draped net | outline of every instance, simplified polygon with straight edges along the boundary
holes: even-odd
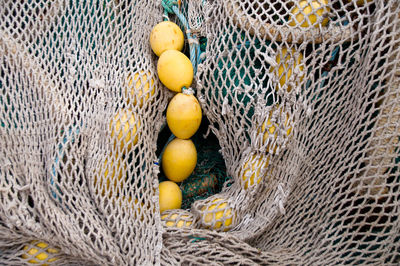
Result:
[[[400,54],[400,4],[394,0],[356,0],[305,1],[316,18],[315,23],[304,10],[299,11],[305,20],[296,22],[291,14],[300,1],[270,0],[182,0],[181,10],[186,15],[193,33],[206,39],[204,57],[192,85],[210,124],[210,131],[217,136],[229,178],[218,195],[193,202],[190,211],[197,220],[191,229],[165,228],[159,218],[157,138],[165,120],[164,111],[172,95],[158,80],[156,68],[157,60],[149,45],[149,34],[154,25],[162,20],[163,8],[160,1],[97,0],[81,1],[4,0],[0,9],[0,261],[10,265],[28,263],[35,255],[25,256],[25,248],[48,249],[37,246],[37,240],[59,249],[57,254],[50,253],[42,263],[61,265],[236,264],[398,264],[400,260],[399,188],[400,84],[399,58]],[[207,209],[221,199],[226,203],[224,213],[232,218],[232,224],[223,224],[217,232],[206,228],[211,226],[200,218]],[[131,81],[139,84],[135,91]],[[130,128],[124,131],[123,122]]]

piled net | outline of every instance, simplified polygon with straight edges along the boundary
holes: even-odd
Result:
[[[164,120],[162,114],[168,101],[167,90],[162,89],[156,74],[156,62],[148,43],[149,32],[163,14],[159,4],[152,1],[92,1],[7,1],[0,6],[1,109],[0,180],[1,195],[0,236],[0,260],[13,265],[34,259],[34,255],[25,260],[21,257],[24,245],[38,239],[60,249],[57,264],[70,263],[75,259],[79,264],[122,265],[159,263],[162,244],[162,230],[158,207],[156,152],[157,137]],[[133,89],[132,79],[141,81],[142,95]]]
[[[32,1],[5,1],[0,7],[0,111],[0,260],[6,264],[17,265],[35,259],[38,253],[47,252],[43,263],[72,264],[126,265],[157,264],[334,264],[353,263],[396,264],[400,262],[399,204],[400,118],[399,62],[400,52],[400,6],[398,1],[331,0],[327,1],[245,0],[184,0],[182,6],[193,34],[206,39],[204,59],[199,67],[193,87],[219,143],[229,179],[217,194],[194,201],[190,210],[196,221],[191,228],[165,228],[160,220],[158,198],[157,136],[165,120],[163,113],[171,94],[159,83],[156,72],[157,57],[152,54],[148,41],[151,28],[162,20],[163,9],[159,1]],[[297,22],[290,14],[303,2]],[[121,123],[128,124],[130,135],[123,131]],[[226,220],[221,222],[217,216],[222,211]]]

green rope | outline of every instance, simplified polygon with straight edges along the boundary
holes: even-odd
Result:
[[[161,2],[164,9],[167,13],[171,13],[172,14],[174,13],[173,8],[174,5],[177,5],[178,2],[177,1],[167,0],[162,0],[162,2]]]
[[[192,33],[188,22],[186,18],[182,12],[180,12],[179,8],[176,6],[178,5],[177,1],[167,0],[161,0],[162,5],[164,9],[164,13],[163,17],[167,20],[169,20],[168,14],[175,14],[178,18],[184,27],[185,29],[186,36],[188,40],[190,49],[190,60],[193,66],[194,74],[196,74],[198,65],[203,58],[201,55],[200,43],[196,35]]]

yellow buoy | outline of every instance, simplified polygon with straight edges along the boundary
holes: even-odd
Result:
[[[192,214],[184,210],[179,210],[179,212],[176,211],[178,210],[170,210],[172,211],[167,211],[162,213],[161,219],[167,227],[186,228],[190,228],[192,227],[194,222],[194,218]]]
[[[184,36],[182,31],[177,24],[170,21],[163,21],[155,26],[152,30],[150,34],[150,44],[153,51],[159,57],[164,51],[169,50],[174,50],[181,51],[183,47],[184,43]]]
[[[129,109],[121,109],[113,118],[110,122],[109,127],[111,133],[111,138],[114,139],[114,148],[117,149],[119,144],[120,149],[124,149],[125,147],[129,150],[131,150],[133,145],[136,145],[138,141],[138,136],[137,132],[140,125],[140,121],[136,115]]]
[[[298,53],[296,56],[296,50],[293,48],[288,51],[287,47],[283,47],[277,54],[276,58],[276,62],[278,66],[278,73],[276,73],[276,69],[273,67],[270,68],[270,73],[275,73],[279,79],[279,83],[281,88],[283,87],[286,82],[290,79],[294,70],[297,66],[300,71],[303,72],[304,66],[302,65],[303,57],[302,53]],[[300,73],[300,77],[295,81],[296,85],[302,81],[304,74]],[[292,90],[292,86],[288,84],[287,89],[288,93]],[[289,65],[292,59],[293,63]],[[278,90],[278,85],[275,89]]]
[[[164,181],[159,184],[159,197],[160,213],[164,212],[166,210],[175,209],[179,209],[181,208],[182,200],[182,193],[178,185],[175,183],[171,181]]]
[[[166,177],[172,181],[176,182],[180,182],[186,179],[192,173],[195,168],[197,161],[197,152],[195,146],[191,140],[186,140],[175,138],[166,147],[162,156],[162,168]]]
[[[29,245],[25,245],[23,249],[26,252],[20,256],[24,259],[29,263],[34,264],[39,264],[45,266],[60,259],[56,257],[52,257],[52,254],[56,254],[60,253],[60,249],[56,247],[51,247],[46,243],[35,240],[36,241],[31,241]]]
[[[255,185],[260,183],[263,177],[262,173],[264,169],[268,167],[269,159],[269,158],[265,159],[264,156],[260,156],[254,155],[253,156],[249,158],[246,162],[243,167],[244,171],[242,177],[242,182],[244,186],[245,190],[246,189]]]
[[[218,230],[223,229],[223,231],[228,231],[233,223],[234,215],[233,209],[229,206],[227,201],[221,198],[217,198],[211,201],[212,204],[208,206],[203,206],[201,210],[202,212],[202,222],[206,227],[214,230]]]
[[[198,101],[195,96],[191,95],[187,95],[182,93],[178,93],[173,97],[168,106],[166,116],[168,125],[172,133],[177,137],[183,139],[188,139],[192,137],[198,129],[200,125],[202,117],[202,113],[200,105]]]
[[[189,87],[192,83],[194,74],[193,69],[191,62],[187,56],[180,52],[175,50],[167,50],[161,54],[157,64],[157,68],[158,76],[161,82],[170,90],[176,92],[181,92],[183,87]]]
[[[144,103],[144,102],[148,100],[150,96],[154,95],[155,91],[154,84],[154,79],[148,80],[152,74],[148,73],[143,72],[145,71],[141,71],[134,74],[132,79],[131,75],[128,76],[128,87],[126,91],[127,97],[127,103],[129,104],[133,98],[132,103],[135,106],[138,102],[140,107],[142,107]],[[149,92],[151,86],[152,88],[151,92]]]
[[[308,27],[313,26],[317,28],[321,25],[322,26],[326,26],[329,20],[328,16],[326,15],[330,12],[330,8],[328,6],[328,0],[311,0],[311,4],[309,0],[301,0],[296,2],[291,10],[291,18],[288,25],[293,26],[299,25],[302,27]],[[317,21],[321,21],[321,24],[317,23]]]
[[[100,190],[103,197],[107,193],[109,197],[115,196],[121,193],[123,188],[124,184],[122,180],[123,172],[126,172],[126,165],[124,161],[116,156],[110,156],[105,159],[103,164],[98,174],[94,175],[94,185],[96,193],[100,193]]]
[[[267,145],[267,149],[270,153],[275,154],[277,150],[278,146],[279,145],[275,142],[276,140],[278,135],[277,128],[285,128],[286,130],[286,136],[282,136],[287,138],[290,134],[292,130],[292,122],[290,118],[289,113],[285,112],[286,116],[285,120],[284,125],[280,125],[275,122],[273,124],[271,119],[273,114],[274,110],[271,110],[268,117],[267,122],[264,122],[261,127],[261,133],[263,133],[263,144],[265,144],[268,140],[270,135],[272,135],[274,140],[273,139],[274,144],[271,144],[271,143]],[[282,110],[280,110],[281,115],[282,114]]]

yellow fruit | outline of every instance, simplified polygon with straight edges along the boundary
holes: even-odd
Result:
[[[244,188],[247,189],[247,188],[252,186],[256,183],[259,184],[263,178],[262,174],[262,170],[267,167],[268,167],[269,159],[264,160],[263,156],[258,157],[254,154],[244,165],[243,169],[245,169],[243,174],[242,176],[242,180],[244,184]]]
[[[136,115],[129,109],[123,109],[118,112],[110,122],[109,127],[111,132],[111,136],[114,140],[114,149],[118,149],[118,142],[122,150],[125,146],[129,150],[131,150],[133,145],[137,144],[138,140],[138,136],[137,131],[140,125],[140,121]]]
[[[225,231],[229,230],[229,228],[232,224],[233,220],[233,213],[232,208],[229,207],[227,201],[221,198],[216,198],[210,203],[214,203],[207,208],[206,206],[202,207],[203,216],[202,220],[204,224],[205,224],[207,228],[215,229],[219,229],[223,226],[225,227],[224,230]],[[213,220],[216,222],[213,226],[212,224]],[[213,211],[214,209],[218,210],[220,211]]]
[[[295,55],[296,51],[293,47],[289,53],[286,47],[283,47],[280,52],[280,54],[278,51],[276,58],[276,62],[278,65],[278,73],[277,73],[279,80],[280,87],[283,87],[287,80],[289,80],[292,74],[294,69],[299,65],[299,70],[302,71],[304,70],[304,66],[302,64],[303,57],[302,53],[300,53],[294,58],[294,62],[289,66],[289,63]],[[287,91],[290,92],[293,86],[289,85],[287,87]],[[276,71],[274,67],[270,67],[270,72],[272,73]],[[301,82],[304,76],[304,75],[301,74],[300,79],[299,77],[300,82]],[[277,85],[276,90],[278,90],[278,86]]]
[[[163,21],[155,26],[152,30],[150,36],[150,44],[153,51],[159,57],[164,51],[169,50],[174,50],[181,51],[183,47],[184,43],[184,36],[182,31],[177,24],[169,21]]]
[[[187,95],[182,93],[178,93],[173,97],[168,106],[166,116],[168,125],[172,133],[177,137],[183,139],[188,139],[193,136],[198,129],[200,125],[202,117],[202,113],[200,105],[198,101],[195,96],[191,95]]]
[[[180,215],[177,213],[167,214],[163,214],[166,212],[164,212],[161,217],[161,220],[164,221],[166,226],[169,227],[175,227],[180,228],[184,227],[186,228],[190,228],[193,223],[193,217],[189,214],[180,214]]]
[[[104,163],[100,170],[98,174],[94,176],[94,186],[96,190],[96,193],[99,193],[99,189],[100,187],[102,196],[104,196],[107,192],[109,197],[114,196],[122,192],[123,186],[123,182],[121,181],[123,174],[126,170],[126,165],[122,158],[118,158],[113,156],[109,156],[111,157],[105,159]],[[97,184],[99,178],[99,186]],[[111,188],[111,183],[113,184]],[[117,164],[114,162],[117,161]]]
[[[188,87],[192,84],[193,76],[193,67],[188,57],[182,53],[178,51],[174,50],[168,50],[161,54],[157,64],[157,70],[160,81],[171,91],[180,92],[182,91],[182,87]]]
[[[180,182],[186,179],[192,173],[195,168],[197,161],[197,152],[195,146],[191,140],[186,140],[175,138],[166,147],[162,156],[162,168],[167,178],[175,182]]]
[[[171,181],[164,181],[159,184],[159,197],[160,213],[164,212],[165,210],[174,209],[179,209],[181,208],[182,200],[182,193],[178,185],[175,183]]]
[[[330,9],[327,5],[328,5],[328,0],[312,0],[310,5],[309,0],[301,0],[295,3],[291,11],[292,15],[288,25],[293,26],[299,25],[302,27],[306,27],[313,26],[317,28],[320,26],[317,22],[317,19],[324,16],[321,23],[322,26],[326,26],[329,20],[325,15],[329,13]],[[308,16],[305,19],[304,15]]]
[[[143,73],[145,72],[141,71],[139,73],[135,73],[133,77],[133,79],[129,74],[128,79],[127,97],[128,97],[127,103],[129,104],[130,102],[130,98],[133,98],[133,105],[136,105],[139,99],[139,106],[142,107],[144,102],[149,99],[150,95],[154,95],[155,91],[154,85],[154,81],[152,78],[149,82],[148,77],[152,76],[151,75],[150,73],[145,74]],[[149,93],[149,87],[153,87],[152,91]],[[142,81],[143,83],[145,85],[142,85]],[[141,96],[146,95],[143,97]]]
[[[267,123],[263,123],[261,128],[261,132],[264,132],[263,138],[263,142],[264,144],[268,141],[269,134],[273,135],[275,140],[276,140],[278,134],[276,131],[276,126],[280,126],[275,122],[273,125],[271,120],[273,113],[274,110],[271,110],[269,114],[269,119],[268,117]],[[290,118],[288,113],[286,113],[286,117],[284,125],[285,128],[287,128],[286,132],[286,136],[289,136],[292,130],[292,120],[291,122],[289,118]],[[278,146],[277,143],[274,143],[271,148],[271,144],[269,144],[268,143],[267,150],[273,154],[275,154]],[[279,111],[282,112],[282,111],[283,110]]]
[[[44,265],[45,266],[50,264],[46,264],[58,260],[58,258],[56,257],[49,258],[49,254],[55,254],[60,253],[60,249],[55,247],[53,248],[49,248],[47,243],[37,241],[33,241],[29,243],[31,244],[27,245],[22,249],[27,253],[20,256],[25,260],[29,259],[27,263]]]

